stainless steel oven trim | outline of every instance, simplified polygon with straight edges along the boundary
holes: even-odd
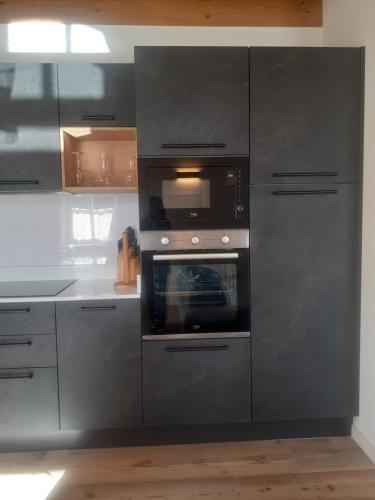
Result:
[[[168,230],[164,231],[148,231],[140,233],[141,251],[153,251],[196,250],[218,250],[245,249],[249,248],[249,229],[224,229],[219,230],[188,230],[172,231]],[[229,243],[223,243],[221,238],[224,236],[229,236]],[[198,238],[198,243],[196,239],[194,245],[191,238]],[[169,242],[166,244],[162,244],[162,239]]]
[[[164,261],[185,260],[196,260],[209,259],[213,260],[224,259],[238,259],[240,255],[236,252],[232,253],[209,253],[187,254],[160,254],[152,256],[153,261]]]
[[[157,335],[159,334],[147,335],[143,335],[141,340],[147,341],[170,340],[208,339],[223,338],[251,338],[251,332],[211,332],[209,333],[185,334],[165,334]]]

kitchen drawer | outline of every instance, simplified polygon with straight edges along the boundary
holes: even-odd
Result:
[[[142,346],[144,401],[144,421],[146,425],[152,426],[239,423],[249,423],[251,415],[251,379],[250,356],[250,338],[223,339],[176,340],[166,341],[145,341]]]
[[[57,365],[56,346],[56,335],[35,335],[33,336],[0,336],[0,369],[5,368],[49,367],[53,367]]]
[[[40,302],[38,303],[4,303],[0,304],[0,335],[16,335],[55,334],[55,304],[52,302]]]
[[[58,402],[57,373],[57,368],[36,368],[32,369],[0,369],[0,434],[8,433],[26,434],[50,432],[59,430]]]

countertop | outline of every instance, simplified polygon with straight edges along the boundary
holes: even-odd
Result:
[[[0,280],[5,281],[25,279],[35,280],[48,279],[75,279],[76,281],[57,295],[53,296],[15,297],[0,298],[0,304],[5,303],[40,302],[53,302],[83,300],[104,300],[135,299],[140,298],[140,289],[135,286],[121,293],[115,291],[114,287],[115,277],[112,269],[94,271],[82,269],[72,271],[72,269],[61,269],[62,266],[57,268],[48,267],[48,273],[45,269],[31,268],[27,269],[23,268],[21,273],[19,268],[0,268]]]

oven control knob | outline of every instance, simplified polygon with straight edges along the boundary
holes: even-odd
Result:
[[[224,244],[228,244],[230,241],[230,237],[227,235],[223,235],[221,238],[221,242]]]
[[[239,212],[243,212],[244,210],[244,206],[242,204],[238,204],[240,205],[237,205],[237,211]]]
[[[200,242],[200,238],[196,236],[195,236],[193,237],[192,237],[191,241],[193,245],[195,245],[199,243]]]
[[[164,236],[165,237],[162,237],[160,241],[162,245],[168,245],[170,242],[169,238]]]

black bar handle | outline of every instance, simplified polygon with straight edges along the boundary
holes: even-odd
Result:
[[[271,175],[276,178],[289,177],[336,177],[338,174],[338,172],[275,172]]]
[[[160,146],[164,149],[172,149],[191,148],[225,148],[227,144],[223,143],[165,143]]]
[[[300,195],[324,195],[337,194],[339,190],[333,189],[320,189],[318,190],[289,190],[277,191],[273,191],[272,194],[276,196]]]
[[[0,380],[4,380],[21,379],[32,379],[34,375],[33,372],[21,372],[17,373],[13,372],[8,372],[6,373],[0,373]]]
[[[11,340],[1,341],[0,339],[0,348],[2,347],[21,346],[31,346],[32,344],[32,340],[19,340],[15,339],[17,340]]]
[[[111,306],[91,306],[93,307],[87,306],[83,306],[81,307],[81,311],[87,312],[94,311],[98,311],[115,310],[117,306],[113,305]]]
[[[0,185],[37,185],[39,184],[39,180],[0,180]]]
[[[81,118],[82,120],[89,121],[114,121],[116,120],[116,116],[114,115],[82,115]]]
[[[23,308],[21,309],[0,309],[0,314],[17,313],[28,313],[30,312],[30,308]]]
[[[164,349],[168,352],[188,352],[209,351],[218,351],[229,350],[229,346],[227,345],[208,345],[202,346],[204,345],[200,346],[173,346],[167,347]]]

